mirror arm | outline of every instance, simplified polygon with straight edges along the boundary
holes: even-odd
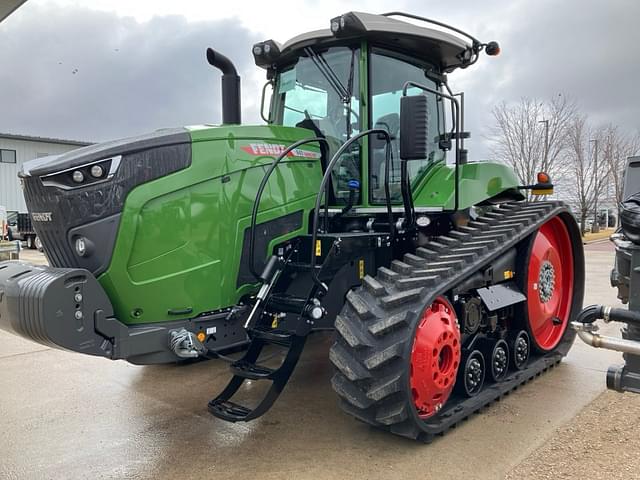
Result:
[[[450,94],[446,94],[437,90],[413,81],[406,81],[401,92],[406,97],[408,88],[412,86],[446,99],[452,103],[455,114],[455,119],[453,119],[454,128],[455,150],[455,177],[454,200],[454,211],[459,210],[459,175],[460,153],[460,106],[459,102],[452,93],[447,84],[444,84]]]

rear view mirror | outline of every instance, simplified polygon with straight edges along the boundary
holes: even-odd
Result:
[[[418,160],[428,158],[429,148],[428,131],[429,115],[428,100],[426,95],[414,95],[412,96],[403,96],[400,100],[400,158],[403,160]]]

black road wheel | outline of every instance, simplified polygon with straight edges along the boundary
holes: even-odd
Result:
[[[481,349],[484,355],[487,368],[486,367],[488,377],[491,381],[498,382],[504,379],[507,375],[510,361],[509,357],[510,353],[509,347],[507,343],[504,339],[495,340],[487,339],[481,343]]]
[[[509,350],[507,342],[501,339],[495,345],[492,351],[490,359],[491,359],[491,367],[489,370],[493,381],[501,381],[508,374],[509,360]]]
[[[458,392],[468,397],[472,397],[478,394],[482,389],[485,377],[485,362],[483,354],[480,350],[474,350],[466,353],[463,357],[463,362],[458,374],[458,379],[456,385]]]
[[[530,341],[529,336],[526,331],[522,330],[515,335],[514,334],[511,347],[512,353],[512,364],[516,370],[521,370],[525,368],[529,359],[530,351]]]

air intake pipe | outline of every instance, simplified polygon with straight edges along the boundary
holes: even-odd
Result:
[[[240,78],[234,65],[230,59],[224,55],[208,47],[206,54],[207,58],[209,64],[221,70],[222,74],[222,124],[241,124],[241,93]]]

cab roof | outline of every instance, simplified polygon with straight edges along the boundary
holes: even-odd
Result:
[[[331,20],[332,28],[303,33],[278,46],[280,53],[275,63],[279,64],[294,61],[306,47],[327,47],[337,44],[344,44],[352,40],[366,39],[377,45],[401,52],[407,56],[439,66],[442,72],[449,72],[458,67],[465,67],[473,61],[475,55],[473,45],[465,41],[459,36],[439,30],[421,26],[389,16],[406,15],[401,13],[380,15],[360,12],[350,12]]]

